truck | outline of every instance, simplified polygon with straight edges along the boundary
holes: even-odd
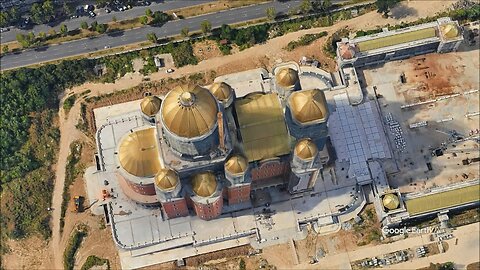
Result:
[[[74,207],[74,212],[77,212],[78,213],[83,211],[83,200],[84,200],[83,196],[74,196],[74,203],[75,209]]]

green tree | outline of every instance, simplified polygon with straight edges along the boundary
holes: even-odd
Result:
[[[266,14],[268,19],[273,20],[276,18],[276,11],[274,7],[270,7],[266,9]]]
[[[47,36],[45,32],[41,31],[40,33],[39,31],[38,37],[41,41],[45,41]]]
[[[98,22],[97,21],[93,21],[91,24],[91,29],[92,31],[96,31],[97,25],[98,27]]]
[[[49,30],[49,36],[53,37],[54,36],[57,34],[55,30],[56,29],[51,28],[53,29]]]
[[[64,2],[63,5],[63,7],[62,7],[65,14],[69,15],[68,16],[72,15],[74,11],[71,5],[66,2]]]
[[[312,5],[313,10],[321,12],[325,12],[329,10],[331,8],[332,4],[331,0],[318,0],[313,2]]]
[[[156,43],[158,39],[157,38],[156,34],[152,32],[147,34],[147,39],[152,42],[155,43]]]
[[[66,36],[68,33],[68,29],[66,25],[64,24],[62,24],[60,28],[60,33],[64,36]]]
[[[43,12],[46,17],[48,17],[43,20],[47,21],[50,19],[48,18],[52,16],[56,13],[55,12],[54,6],[51,0],[46,0],[48,1],[43,2],[42,6]]]
[[[189,36],[189,29],[188,27],[184,27],[181,31],[181,35],[186,38],[187,37]]]
[[[303,0],[300,6],[300,9],[303,14],[305,14],[309,13],[312,9],[312,4],[310,0]]]
[[[30,10],[31,18],[33,22],[37,24],[41,24],[44,22],[45,16],[41,5],[37,3],[35,3],[31,6]]]
[[[201,29],[203,34],[205,35],[210,32],[212,27],[210,22],[208,20],[204,20],[201,24]]]
[[[221,27],[220,32],[220,39],[225,39],[230,40],[234,39],[234,31],[229,25],[225,24],[224,23]]]
[[[6,46],[3,46],[2,50],[4,54],[7,53],[8,53],[9,49],[8,45],[4,45]]]
[[[388,13],[389,13],[391,8],[395,6],[398,2],[400,0],[376,0],[377,11],[378,13],[382,13],[384,17],[388,17]]]
[[[141,16],[140,19],[140,23],[143,23],[141,24],[146,25],[148,22],[148,17],[146,16]]]
[[[152,17],[153,11],[152,13],[151,9],[146,9],[145,11],[145,15],[149,17]]]
[[[80,27],[81,25],[81,28],[85,30],[88,29],[88,23],[84,21],[82,21]]]
[[[10,15],[7,11],[1,11],[0,14],[0,27],[5,27],[9,25],[11,20]]]
[[[113,16],[112,18],[112,22],[117,22],[117,20],[116,16]]]
[[[240,258],[239,265],[239,269],[242,270],[246,270],[246,264],[243,258],[241,260]]]
[[[105,24],[97,24],[96,28],[95,26],[95,31],[96,31],[101,34],[105,33],[107,29],[108,26]]]
[[[157,12],[154,12],[152,18],[153,18],[151,22],[152,25],[162,25],[168,21],[169,21],[171,17],[167,14],[163,12],[159,11],[155,11]]]

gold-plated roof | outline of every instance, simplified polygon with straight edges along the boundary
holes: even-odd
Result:
[[[440,28],[442,35],[447,39],[452,39],[456,38],[459,34],[459,31],[456,25],[452,23],[448,23],[448,24],[441,25]]]
[[[215,126],[217,118],[217,103],[214,97],[208,90],[197,85],[188,84],[190,85],[177,86],[169,92],[163,102],[162,109],[162,114],[163,122],[166,128],[173,133],[181,137],[191,138],[203,135],[210,131]]]
[[[174,189],[179,183],[179,178],[176,172],[170,169],[162,168],[160,170],[155,177],[155,184],[161,189],[165,191],[170,191]]]
[[[313,159],[317,154],[318,153],[318,149],[316,145],[311,139],[307,138],[302,138],[304,139],[299,140],[295,146],[294,150],[294,154],[302,159],[307,160]]]
[[[240,174],[244,173],[247,169],[248,165],[248,162],[246,158],[240,155],[235,154],[230,157],[225,163],[225,169],[231,173],[232,174]]]
[[[280,85],[284,87],[289,87],[295,85],[299,79],[297,71],[291,68],[282,68],[275,74],[276,82]]]
[[[249,162],[276,157],[290,153],[290,139],[285,122],[283,110],[277,95],[273,93],[267,94],[256,93],[250,94],[241,99],[235,100],[235,107],[241,135],[243,148],[245,154]]]
[[[397,195],[393,194],[386,194],[383,198],[383,206],[389,210],[393,210],[398,208],[400,203]]]
[[[232,88],[226,83],[222,82],[218,83],[219,82],[212,84],[209,90],[214,95],[217,100],[221,101],[225,101],[229,99],[232,96],[233,92]]]
[[[326,102],[325,95],[322,90],[315,89],[295,92],[290,96],[289,101],[290,109],[292,113],[294,118],[301,123],[309,123],[309,122],[326,120],[328,113],[327,103]]]
[[[161,167],[154,128],[149,128],[147,129],[139,130],[129,134],[121,141],[118,151],[118,156],[121,166],[130,174],[140,177],[152,177],[159,171]]]
[[[155,115],[160,109],[161,105],[161,99],[156,96],[147,96],[145,97],[144,97],[140,104],[141,110],[144,114],[151,117]]]
[[[195,194],[202,197],[208,197],[214,194],[216,190],[217,186],[217,182],[215,176],[212,172],[202,172],[194,175],[192,181],[192,188]]]

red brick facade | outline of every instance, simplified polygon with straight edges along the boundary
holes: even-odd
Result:
[[[220,196],[216,201],[208,203],[209,204],[204,204],[193,201],[195,211],[198,217],[205,220],[210,220],[217,217],[221,214],[223,205],[223,196]]]
[[[162,203],[162,207],[165,214],[167,215],[168,219],[170,219],[178,217],[188,216],[189,212],[187,206],[187,204],[185,198],[180,198],[175,200],[167,202]]]
[[[126,180],[126,182],[131,189],[140,194],[145,195],[156,195],[155,188],[153,183],[142,185],[144,184],[137,184],[133,182]]]
[[[251,186],[250,184],[246,184],[248,185],[244,185],[236,187],[229,187],[227,188],[227,192],[228,204],[230,205],[245,202],[250,200],[250,196]]]
[[[252,181],[256,181],[264,179],[270,179],[268,178],[283,176],[289,173],[290,168],[288,162],[281,162],[277,160],[273,161],[269,161],[262,164],[259,167],[251,169]]]

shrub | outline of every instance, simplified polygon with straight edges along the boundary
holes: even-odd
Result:
[[[288,43],[285,49],[288,51],[291,51],[298,47],[303,46],[309,45],[310,44],[316,40],[325,36],[328,34],[326,31],[324,31],[317,34],[307,34],[303,36],[298,40],[296,41],[292,41]]]
[[[65,99],[63,106],[64,109],[67,114],[71,108],[72,108],[74,104],[76,99],[76,95],[74,94]]]
[[[74,233],[70,239],[68,244],[64,252],[64,269],[67,270],[72,270],[74,269],[75,259],[76,252],[77,252],[80,246],[83,239],[86,235],[86,231],[81,230],[77,229]]]
[[[95,266],[101,266],[106,264],[107,266],[107,270],[110,270],[110,263],[108,259],[106,259],[100,258],[94,255],[91,255],[87,257],[87,259],[83,265],[82,264],[81,270],[88,270]]]

